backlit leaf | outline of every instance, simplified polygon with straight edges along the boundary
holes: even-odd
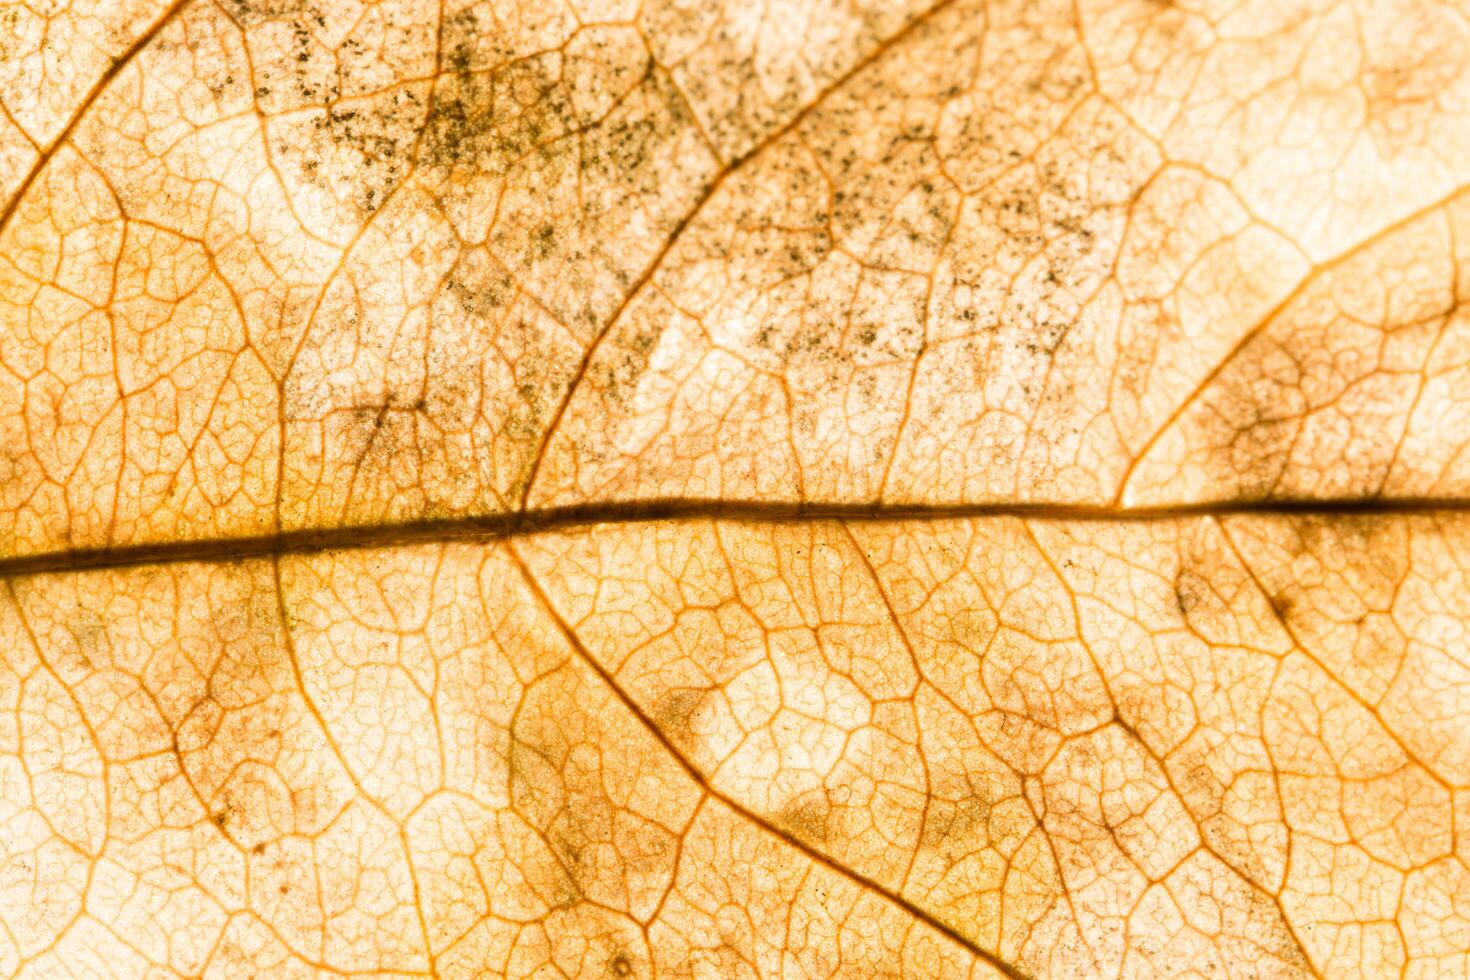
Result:
[[[1470,284],[1470,11],[1440,2],[692,0],[140,0],[126,3],[0,4],[0,921],[0,973],[21,976],[549,976],[1470,977],[1470,323],[1459,307]]]

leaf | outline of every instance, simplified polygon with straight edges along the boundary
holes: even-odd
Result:
[[[0,968],[6,975],[1219,976],[1470,976],[1470,794],[1470,554],[1465,249],[1470,22],[1448,5],[1104,2],[773,3],[180,2],[0,8],[0,644]]]

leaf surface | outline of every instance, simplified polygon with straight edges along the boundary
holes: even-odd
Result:
[[[1470,21],[1452,4],[1060,2],[316,3],[182,2],[0,9],[0,644],[0,970],[9,975],[1470,977],[1470,591],[1467,229]]]

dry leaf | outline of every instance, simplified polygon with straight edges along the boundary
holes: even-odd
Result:
[[[1470,519],[1470,320],[1459,304],[1470,286],[1470,10],[1427,0],[1075,0],[642,0],[377,0],[0,3],[0,972],[28,976],[553,976],[1470,977]]]

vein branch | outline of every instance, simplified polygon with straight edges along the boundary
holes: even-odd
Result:
[[[574,652],[599,678],[646,730],[658,741],[665,752],[707,796],[719,801],[734,813],[800,852],[810,860],[840,875],[865,890],[880,896],[909,915],[957,944],[1007,977],[1017,980],[1028,980],[1029,975],[992,952],[981,947],[932,915],[891,890],[836,861],[714,787],[688,757],[680,751],[611,674],[584,646],[572,628],[559,613],[512,544],[507,551],[538,603],[551,618]]]
[[[684,232],[727,179],[751,160],[795,130],[834,92],[838,90],[955,1],[937,0],[829,84],[784,124],[773,130],[744,152],[721,167],[671,232],[640,274],[628,288],[619,304],[589,343],[542,435],[526,476],[522,492],[521,511],[527,511],[547,451],[600,346],[613,329],[634,299],[644,290]]]
[[[100,75],[63,128],[50,143],[43,148],[14,192],[0,211],[0,235],[2,235],[34,182],[62,146],[68,142],[76,128],[96,101],[116,77],[177,15],[188,4],[190,0],[173,0],[165,11],[137,37],[127,49],[112,60],[105,71]]]

